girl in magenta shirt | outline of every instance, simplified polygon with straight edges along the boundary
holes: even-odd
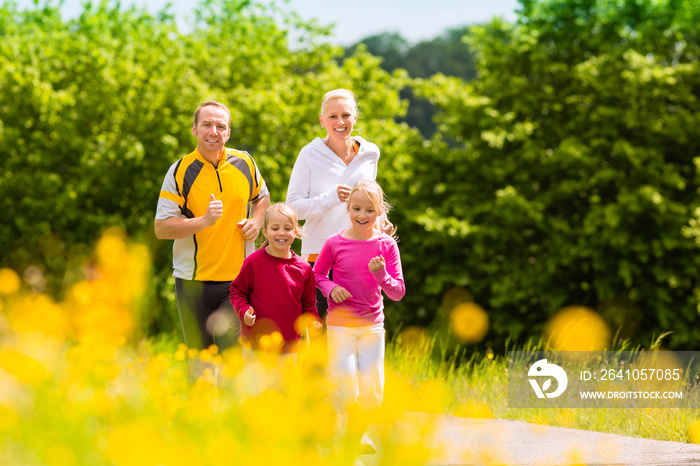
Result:
[[[346,204],[352,226],[326,240],[320,252],[314,268],[316,285],[328,299],[329,306],[327,319],[330,396],[330,401],[338,416],[338,435],[342,436],[349,423],[354,426],[354,433],[361,435],[366,427],[366,417],[347,420],[348,405],[356,403],[361,410],[367,412],[379,407],[383,401],[385,336],[382,290],[391,300],[399,301],[405,293],[399,250],[394,238],[382,231],[388,208],[381,187],[374,181],[363,180],[357,182],[351,191]],[[328,275],[331,268],[333,280],[329,279]]]

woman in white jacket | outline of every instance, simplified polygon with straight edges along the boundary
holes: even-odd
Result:
[[[316,138],[302,148],[295,162],[289,182],[286,201],[296,212],[299,219],[304,219],[301,255],[313,265],[325,241],[328,237],[349,227],[350,222],[346,204],[352,186],[360,179],[375,180],[380,152],[375,144],[351,134],[358,117],[357,101],[353,93],[345,89],[337,89],[327,92],[323,99],[319,117],[320,123],[327,133],[326,138]],[[317,304],[319,315],[323,318],[327,311],[327,300],[317,289]]]

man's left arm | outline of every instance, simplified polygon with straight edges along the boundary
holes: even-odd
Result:
[[[270,199],[269,195],[263,196],[251,202],[252,217],[248,219],[244,219],[239,223],[243,237],[248,241],[254,241],[256,240],[263,225],[265,213],[270,204]]]

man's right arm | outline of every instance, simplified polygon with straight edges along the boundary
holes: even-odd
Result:
[[[210,226],[215,224],[218,219],[222,217],[223,213],[223,206],[222,201],[216,200],[214,194],[211,194],[209,204],[206,212],[202,217],[186,218],[178,216],[173,216],[162,219],[156,219],[154,223],[155,236],[159,239],[182,239],[193,235]]]
[[[171,240],[185,238],[195,234],[212,224],[205,224],[205,216],[193,218],[172,217],[165,219],[156,219],[154,225],[155,235],[158,239]]]

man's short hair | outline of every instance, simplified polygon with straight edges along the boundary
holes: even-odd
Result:
[[[194,116],[194,126],[196,127],[198,122],[200,113],[203,108],[209,106],[213,106],[218,107],[226,111],[229,116],[229,120],[228,125],[230,129],[231,125],[231,115],[230,111],[227,106],[219,102],[215,101],[206,101],[199,106],[196,110]]]

